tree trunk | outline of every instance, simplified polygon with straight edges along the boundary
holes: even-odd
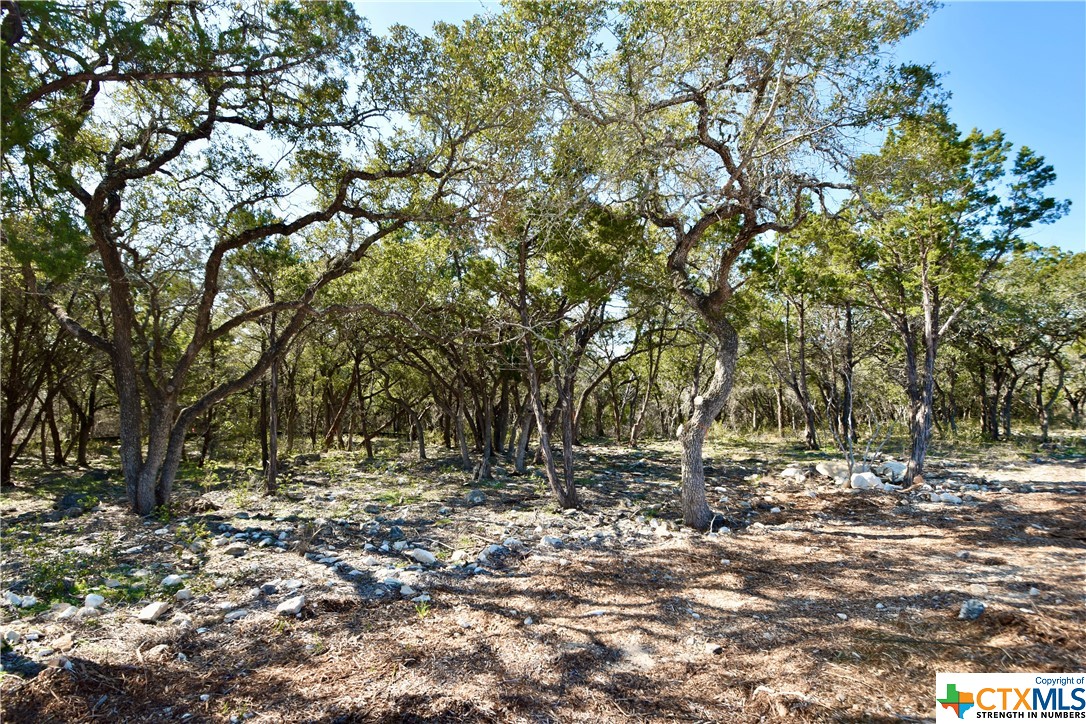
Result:
[[[1020,375],[1016,372],[1010,376],[1007,382],[1007,387],[1004,393],[1001,406],[1001,412],[1003,432],[1003,439],[1010,440],[1012,432],[1011,428],[1013,401],[1014,392],[1020,379]],[[998,431],[999,427],[997,421],[996,428],[996,440],[999,436]]]
[[[202,437],[201,448],[198,464],[201,469],[213,455],[214,439],[214,405],[205,412],[205,425]]]
[[[604,414],[604,406],[602,398],[597,391],[594,395],[594,435],[597,439],[601,439],[605,437],[605,433],[603,421]]]
[[[501,394],[498,405],[498,413],[494,421],[494,425],[493,436],[494,440],[493,447],[496,454],[501,454],[505,453],[504,442],[505,435],[509,424],[510,406],[508,397],[509,393],[509,383],[507,379],[502,382]]]
[[[842,379],[843,385],[841,411],[842,419],[840,424],[842,437],[849,440],[850,444],[856,442],[856,423],[853,400],[854,393],[853,384],[855,367],[854,348],[854,331],[852,305],[851,301],[845,301],[845,344]]]
[[[465,470],[471,470],[471,454],[468,448],[468,439],[467,432],[464,428],[465,402],[464,396],[462,392],[456,402],[456,443],[460,449],[460,466]]]
[[[175,400],[169,399],[152,405],[150,411],[147,449],[145,460],[138,476],[137,493],[138,514],[143,515],[150,515],[156,507],[168,505],[174,475],[180,460],[180,455],[184,440],[184,430],[174,430],[177,409]],[[168,460],[172,464],[164,470],[164,465]],[[160,478],[160,474],[168,473],[168,477]]]
[[[484,396],[483,403],[484,408],[482,429],[483,433],[481,460],[476,478],[480,480],[492,480],[492,457],[494,453],[493,439],[494,435],[494,417],[492,400],[488,391]]]
[[[783,420],[784,406],[784,401],[783,386],[779,381],[775,391],[776,411],[776,415],[778,435],[779,438],[783,439],[783,428],[784,424]]]
[[[1052,409],[1064,386],[1065,378],[1065,371],[1062,365],[1057,362],[1058,376],[1057,385],[1050,396],[1046,399],[1044,395],[1044,380],[1049,364],[1047,360],[1038,371],[1035,386],[1035,401],[1038,411],[1039,422],[1041,430],[1041,442],[1046,444],[1049,440],[1049,432],[1052,416]]]
[[[938,291],[924,284],[922,290],[924,317],[923,339],[924,343],[924,366],[922,379],[917,379],[915,344],[906,346],[912,346],[911,351],[907,350],[907,358],[911,357],[909,377],[910,387],[910,400],[912,404],[910,419],[910,442],[911,450],[905,479],[910,482],[916,475],[922,475],[931,435],[934,388],[935,365],[938,343],[939,309]]]
[[[518,474],[523,475],[527,473],[526,456],[531,433],[533,416],[532,405],[532,397],[530,391],[524,402],[521,415],[521,426],[520,433],[518,437],[514,465],[514,469]]]
[[[267,379],[261,381],[259,399],[258,428],[258,435],[261,446],[261,469],[266,473],[268,469],[269,446],[268,443],[268,400]]]
[[[540,442],[540,452],[542,456],[549,486],[559,505],[563,508],[577,508],[579,503],[576,489],[567,489],[559,480],[551,446],[546,413],[540,391],[540,386],[536,367],[532,358],[533,353],[530,342],[526,339],[525,343],[528,362],[528,372],[532,395],[532,405]]]
[[[632,448],[637,446],[637,441],[642,429],[647,410],[658,375],[660,365],[662,360],[664,331],[660,331],[660,343],[656,349],[657,353],[654,360],[652,348],[649,352],[649,373],[645,392],[642,396],[641,402],[631,427],[629,438],[629,444]],[[667,318],[665,314],[664,320],[666,324]]]
[[[617,388],[612,374],[609,373],[609,395],[614,419],[615,429],[614,438],[616,442],[620,441],[622,437],[622,405],[619,400]]]
[[[46,402],[45,412],[45,420],[48,426],[49,434],[52,450],[52,461],[53,465],[59,467],[66,464],[66,457],[55,415],[55,398],[56,392],[51,392]]]
[[[806,350],[806,305],[801,303],[796,306],[799,314],[799,366],[798,375],[793,376],[793,383],[804,411],[805,419],[804,442],[807,450],[819,450],[816,428],[816,413],[811,399],[807,377]]]
[[[278,464],[278,436],[279,428],[278,389],[278,377],[279,367],[278,358],[271,363],[268,391],[268,462],[266,470],[265,487],[265,494],[270,496],[276,494],[277,490]],[[273,316],[272,322],[273,336],[274,336],[275,321]]]
[[[417,435],[418,459],[423,460],[427,459],[425,444],[425,438],[422,419],[413,409],[408,408],[408,413]]]
[[[551,446],[547,418],[541,392],[540,379],[535,361],[531,335],[533,327],[528,316],[526,270],[527,266],[528,240],[523,238],[519,244],[518,273],[518,311],[524,331],[523,344],[530,387],[532,406],[540,441],[540,450],[543,458],[548,483],[559,505],[565,509],[577,508],[579,504],[576,488],[570,484],[568,487],[559,481]],[[567,476],[566,483],[571,483]]]
[[[705,393],[694,398],[692,414],[681,427],[678,436],[682,447],[681,460],[681,497],[684,525],[700,530],[707,530],[712,524],[714,516],[706,501],[703,453],[704,441],[712,423],[727,403],[733,385],[738,356],[738,334],[729,322],[723,318],[709,319],[707,315],[703,315],[717,340],[713,376]]]
[[[372,435],[369,428],[368,412],[363,387],[360,381],[356,388],[359,413],[359,420],[360,430],[363,440],[363,445],[365,449],[367,460],[372,460],[374,456],[372,441]]]
[[[1071,425],[1073,429],[1078,429],[1081,424],[1082,418],[1082,410],[1083,402],[1086,402],[1086,388],[1082,388],[1084,389],[1072,391],[1069,388],[1067,396],[1071,409]]]

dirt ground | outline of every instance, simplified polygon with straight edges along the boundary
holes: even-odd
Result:
[[[778,444],[714,447],[709,467],[710,503],[725,516],[726,530],[706,536],[677,528],[677,450],[664,442],[636,449],[589,446],[578,450],[584,511],[557,511],[538,476],[516,477],[502,470],[483,488],[445,460],[413,462],[407,454],[366,462],[344,453],[290,465],[283,497],[258,496],[247,471],[226,469],[180,488],[178,512],[168,521],[142,521],[126,514],[116,473],[46,475],[4,496],[3,589],[24,595],[51,575],[65,579],[52,595],[25,610],[4,606],[0,623],[18,642],[5,648],[1,690],[5,722],[418,722],[895,721],[932,720],[936,671],[1082,671],[1086,666],[1086,458],[1066,454],[1024,455],[999,449],[937,454],[925,478],[934,489],[891,492],[846,489],[812,470],[819,458]],[[102,502],[83,516],[48,522],[56,496],[76,480]],[[88,592],[106,597],[99,614],[59,621],[64,603],[80,605]],[[133,615],[151,601],[170,601],[172,610],[156,624],[142,623]],[[180,602],[160,579],[179,574],[194,597]],[[276,614],[277,605],[301,593],[306,599],[298,616]],[[970,598],[987,605],[977,620],[961,620],[958,610]],[[423,566],[405,554],[413,548],[434,552],[441,561]],[[226,554],[227,543],[240,539],[249,546],[239,557]],[[930,502],[942,490],[959,495],[962,503]],[[780,476],[787,464],[806,470],[804,479]],[[472,505],[464,496],[477,487],[486,500]],[[63,563],[45,563],[66,549]]]

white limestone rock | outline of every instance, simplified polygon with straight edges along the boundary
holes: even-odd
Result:
[[[137,614],[137,618],[146,623],[153,623],[160,619],[163,614],[170,608],[170,604],[166,602],[154,602],[141,609]]]
[[[276,612],[281,615],[298,615],[304,607],[305,603],[305,595],[299,595],[284,601],[277,606]]]
[[[432,553],[424,549],[416,548],[406,552],[406,555],[410,556],[423,565],[432,565],[438,562],[437,557]]]
[[[850,484],[853,489],[863,490],[882,489],[882,482],[880,478],[871,472],[860,472],[852,475]]]

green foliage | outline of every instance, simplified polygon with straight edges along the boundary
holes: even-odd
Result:
[[[175,529],[174,534],[177,540],[183,544],[187,545],[199,540],[209,539],[212,535],[203,519],[196,521],[188,521],[180,523]]]
[[[9,528],[5,534],[10,552],[23,561],[26,568],[24,579],[30,592],[37,596],[46,609],[51,601],[60,599],[78,602],[84,594],[96,586],[100,576],[114,568],[116,564],[113,551],[114,542],[111,536],[102,536],[92,546],[93,552],[71,551],[58,551],[53,544],[53,536],[46,531],[34,528],[25,529],[17,535]]]

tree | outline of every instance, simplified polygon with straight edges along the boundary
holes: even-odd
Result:
[[[881,311],[898,336],[904,352],[905,386],[909,401],[910,458],[905,477],[910,480],[922,474],[931,433],[937,356],[940,341],[1007,252],[1020,243],[1019,233],[1037,223],[1049,223],[1060,217],[1068,205],[1043,195],[1055,177],[1053,169],[1026,147],[1021,147],[1011,170],[1011,184],[1001,205],[999,191],[1010,147],[999,130],[987,136],[976,130],[963,138],[946,116],[946,109],[938,106],[924,116],[908,118],[889,133],[880,153],[857,160],[857,182],[863,197],[859,234],[842,248],[853,260],[857,282],[865,291],[866,303]]]
[[[777,3],[620,4],[612,15],[591,14],[585,24],[605,25],[617,40],[613,51],[601,43],[588,61],[568,69],[558,90],[572,112],[602,128],[609,155],[612,195],[633,200],[642,216],[668,235],[667,268],[678,295],[710,333],[717,357],[709,384],[695,392],[693,409],[678,433],[682,448],[682,505],[685,524],[703,530],[714,520],[706,499],[702,448],[709,427],[728,401],[741,348],[733,320],[733,298],[742,285],[735,266],[746,249],[761,233],[788,231],[802,220],[807,197],[838,185],[822,172],[827,163],[845,162],[845,129],[863,126],[892,108],[878,51],[920,25],[927,7],[920,4]],[[925,73],[913,71],[910,80],[923,80]],[[546,25],[544,15],[532,27]]]
[[[752,335],[751,344],[761,349],[770,367],[783,385],[790,389],[804,414],[804,446],[810,450],[819,450],[816,425],[817,415],[808,382],[810,374],[808,344],[813,335],[809,330],[817,303],[830,298],[837,290],[837,280],[825,267],[819,242],[824,235],[824,225],[810,218],[803,225],[781,238],[777,244],[752,247],[754,275],[751,281],[760,293],[751,305],[756,327]],[[831,370],[828,376],[832,379],[835,371]]]
[[[5,109],[16,112],[3,160],[9,172],[5,190],[20,212],[40,214],[50,239],[71,240],[70,248],[87,253],[77,242],[88,235],[109,282],[109,331],[98,335],[48,295],[48,284],[35,289],[61,325],[78,339],[110,356],[120,412],[121,459],[131,508],[142,515],[168,503],[187,432],[197,418],[222,399],[259,381],[305,326],[320,290],[350,271],[371,245],[414,219],[438,214],[456,163],[454,149],[469,133],[453,119],[443,126],[424,118],[415,137],[373,127],[375,118],[412,117],[417,89],[433,74],[424,47],[386,49],[370,37],[348,4],[338,3],[295,5],[281,1],[269,6],[222,3],[152,6],[147,11],[127,5],[86,6],[70,17],[50,7],[23,15],[24,36],[5,52]],[[300,296],[222,317],[218,301],[222,274],[234,252],[267,239],[293,235],[337,217],[351,218],[347,233],[312,251],[314,273]],[[190,375],[197,360],[216,340],[273,314],[280,314],[276,338],[237,376],[201,390]],[[44,251],[6,222],[5,243],[39,265]],[[282,212],[291,205],[311,208],[295,216]],[[352,76],[357,67],[367,67],[368,75]]]

